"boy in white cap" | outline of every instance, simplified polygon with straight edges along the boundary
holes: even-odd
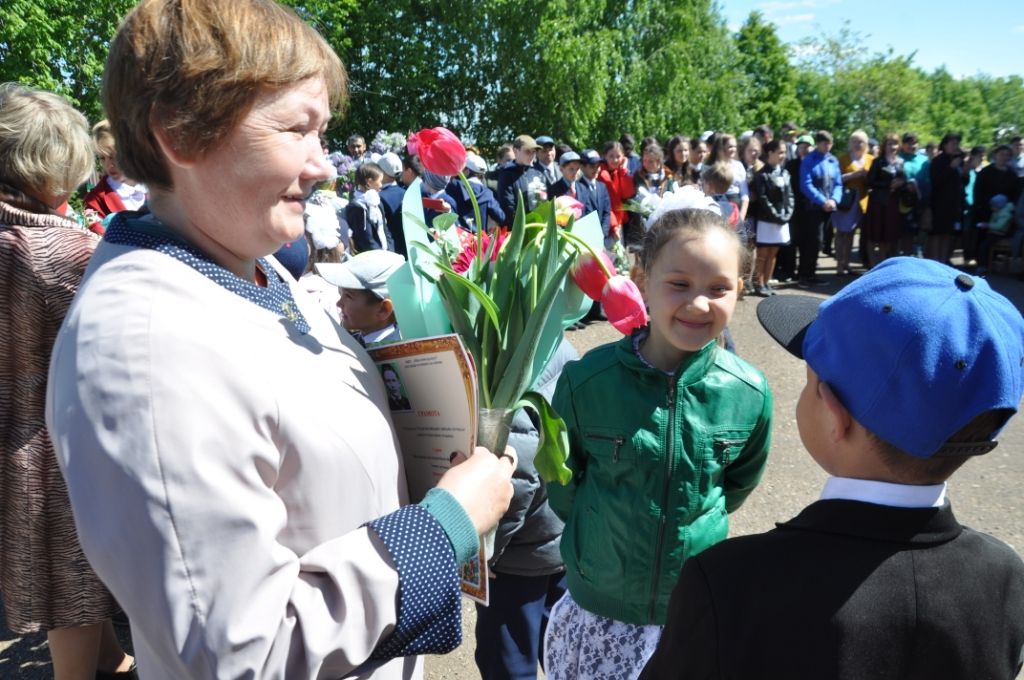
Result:
[[[401,208],[406,189],[397,183],[398,178],[402,175],[403,165],[401,159],[393,152],[387,152],[376,161],[383,173],[382,186],[379,192],[381,204],[381,208],[388,230],[394,240],[394,251],[404,257],[407,256],[407,247],[404,232]]]
[[[387,280],[405,262],[405,258],[393,252],[385,250],[371,250],[357,255],[342,263],[323,263],[316,265],[317,273],[330,283],[338,287],[341,295],[338,303],[344,327],[366,346],[395,342],[402,339],[396,321],[393,304],[388,293]]]
[[[945,481],[971,457],[995,449],[995,437],[1018,408],[1024,387],[1024,319],[1014,306],[985,282],[934,261],[897,257],[883,263],[827,301],[800,295],[774,296],[758,305],[758,319],[773,338],[807,364],[807,381],[795,411],[801,440],[814,460],[830,475],[820,499],[771,532],[727,540],[686,561],[671,600],[667,624],[658,648],[640,678],[754,678],[871,680],[1013,678],[1019,673],[1024,645],[1024,564],[1013,549],[992,537],[962,526],[953,515]]]

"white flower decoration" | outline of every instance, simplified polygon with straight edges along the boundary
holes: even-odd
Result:
[[[664,214],[671,211],[689,209],[699,209],[708,210],[720,216],[721,211],[716,201],[692,185],[685,185],[672,192],[665,193],[659,204],[647,218],[645,226],[649,229]]]

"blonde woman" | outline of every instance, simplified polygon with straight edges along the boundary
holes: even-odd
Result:
[[[51,348],[97,242],[95,236],[56,211],[93,170],[93,156],[87,121],[60,96],[10,83],[0,84],[0,336],[6,360],[0,362],[0,586],[8,628],[17,633],[46,631],[56,680],[91,680],[96,677],[132,677],[132,660],[119,647],[109,618],[118,610],[115,601],[90,567],[79,544],[66,488],[45,423],[45,402]]]
[[[835,231],[835,244],[836,272],[838,276],[850,275],[850,262],[854,235],[865,215],[868,201],[867,177],[874,158],[867,150],[869,138],[864,130],[858,130],[850,135],[848,151],[839,157],[840,171],[844,189],[854,192],[851,201],[847,207],[842,205],[831,215],[831,221]]]

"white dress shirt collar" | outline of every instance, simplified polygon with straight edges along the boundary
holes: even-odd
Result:
[[[946,502],[946,483],[918,486],[842,477],[829,477],[821,494],[820,500],[844,499],[860,501],[874,504],[904,508],[941,507]]]

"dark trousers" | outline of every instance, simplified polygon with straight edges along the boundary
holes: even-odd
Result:
[[[826,220],[823,225],[822,249],[821,250],[826,256],[830,256],[833,254],[834,230],[830,220]]]
[[[499,574],[496,579],[490,581],[489,607],[477,606],[476,641],[475,660],[483,680],[536,680],[538,663],[543,660],[543,641],[551,608],[566,591],[565,574],[560,573],[533,577]]]
[[[811,208],[806,211],[804,222],[801,226],[798,246],[799,254],[798,277],[802,279],[810,278],[816,275],[818,256],[821,246],[824,225],[828,217],[828,212],[815,208]]]

